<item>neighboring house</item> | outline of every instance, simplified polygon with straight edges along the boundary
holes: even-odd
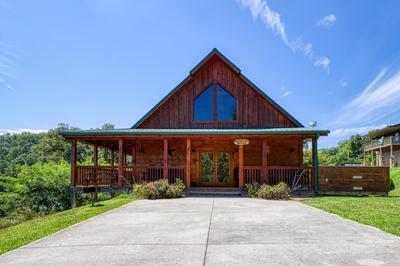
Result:
[[[166,178],[173,182],[178,178],[182,179],[187,188],[203,186],[215,186],[243,188],[245,184],[254,182],[274,184],[283,181],[291,185],[297,176],[299,184],[312,190],[318,191],[318,178],[317,141],[320,136],[326,136],[330,131],[304,126],[244,76],[239,69],[215,48],[196,66],[184,80],[134,125],[129,129],[67,131],[62,134],[72,141],[72,185],[74,190],[87,190],[92,187],[102,190],[123,188],[137,182]],[[94,166],[76,166],[76,145],[77,141],[94,146]],[[311,138],[314,152],[313,167],[303,166],[303,141]],[[97,166],[98,147],[113,151],[111,166]],[[114,153],[118,153],[119,162],[118,166],[114,166]]]
[[[400,124],[396,124],[377,130],[371,131],[370,136],[372,137],[372,141],[364,146],[364,153],[370,153],[372,157],[371,165],[381,166],[398,167],[400,164]]]

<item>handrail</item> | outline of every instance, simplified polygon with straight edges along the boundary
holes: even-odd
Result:
[[[284,182],[290,187],[302,187],[310,189],[312,188],[312,175],[313,171],[312,167],[304,166],[267,166],[267,171],[266,176],[262,176],[262,166],[244,166],[244,178],[246,184],[253,183],[261,183],[262,178],[267,184],[275,185],[280,182]]]
[[[118,186],[118,166],[92,166],[80,165],[75,167],[77,168],[76,186],[84,186],[82,187],[92,186],[96,187],[101,186]],[[123,186],[130,186],[139,182],[149,182],[164,178],[164,171],[163,166],[139,165],[134,166],[124,166],[122,178],[123,180]],[[186,167],[184,166],[169,166],[167,175],[170,183],[175,183],[177,179],[181,179],[185,183]]]

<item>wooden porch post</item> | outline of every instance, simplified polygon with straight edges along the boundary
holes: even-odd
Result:
[[[185,176],[186,189],[190,189],[191,183],[190,185],[191,179],[190,177],[191,173],[190,169],[191,167],[191,139],[187,139],[186,144],[186,178]]]
[[[77,143],[76,139],[72,139],[71,142],[72,147],[71,160],[71,207],[74,208],[77,206],[76,201],[76,194],[75,190],[76,182],[76,167]]]
[[[314,182],[314,191],[317,195],[319,190],[319,186],[318,165],[318,148],[317,143],[319,135],[318,137],[318,135],[312,139],[313,163]]]
[[[168,140],[166,139],[164,139],[163,156],[163,177],[164,179],[168,179]]]
[[[262,163],[261,178],[260,183],[268,183],[268,170],[267,165],[268,151],[267,140],[266,138],[262,140]]]
[[[111,161],[110,165],[113,166],[114,166],[115,162],[115,157],[114,159],[115,154],[113,153],[115,153],[114,149],[111,149]]]
[[[373,166],[374,164],[374,152],[372,149],[371,154],[371,161],[370,165]]]
[[[390,168],[394,167],[393,156],[393,145],[391,142],[390,147],[390,153],[389,166]]]
[[[98,202],[97,201],[97,175],[98,157],[98,147],[97,145],[93,145],[93,165],[95,166],[94,168],[94,172],[96,188],[96,192],[93,193],[92,198],[92,203]]]
[[[239,189],[242,189],[244,186],[244,177],[243,160],[243,145],[239,145],[239,156],[238,160],[239,168]]]
[[[379,166],[382,166],[382,161],[383,157],[381,156],[383,156],[382,151],[382,146],[379,151]]]
[[[132,166],[133,168],[136,164],[136,146],[133,146],[132,149]]]
[[[98,147],[99,146],[95,145],[93,147],[93,165],[96,166],[98,165]]]
[[[123,185],[123,176],[124,164],[123,159],[124,161],[123,145],[123,141],[124,140],[120,139],[118,141],[118,157],[119,161],[118,174],[118,185],[121,186]]]

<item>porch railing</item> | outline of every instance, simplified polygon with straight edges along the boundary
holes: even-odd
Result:
[[[260,185],[261,181],[261,168],[263,167],[257,166],[245,166],[243,167],[244,171],[244,174],[245,184],[259,183]]]
[[[251,183],[261,183],[262,179],[266,181],[267,184],[274,185],[278,184],[280,181],[285,183],[290,187],[295,186],[301,186],[307,188],[312,188],[312,167],[290,166],[267,166],[267,176],[262,177],[262,166],[244,166],[244,178],[246,184]]]
[[[396,135],[398,136],[389,136],[383,137],[378,140],[374,140],[364,145],[364,150],[369,150],[378,148],[389,145],[394,144],[400,144],[400,136]]]
[[[312,167],[290,166],[269,166],[268,169],[268,183],[271,185],[275,185],[280,182],[284,182],[290,187],[294,186],[292,185],[300,186],[311,189],[312,187]],[[297,181],[297,184],[294,183]]]
[[[77,166],[77,171],[76,186],[103,186],[118,185],[118,166]]]
[[[118,166],[77,166],[76,177],[76,186],[118,186]],[[122,182],[123,186],[128,186],[135,183],[150,182],[164,178],[164,167],[140,165],[132,167],[130,166],[125,166],[123,170],[123,178]],[[185,166],[168,166],[168,179],[170,183],[175,183],[177,178],[185,182],[185,172],[186,174]]]

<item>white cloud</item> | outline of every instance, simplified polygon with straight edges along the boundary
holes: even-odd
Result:
[[[368,133],[369,131],[385,127],[386,125],[384,124],[380,124],[382,125],[375,125],[359,127],[349,128],[338,128],[334,130],[333,129],[329,135],[331,137],[349,137],[358,134],[363,135]]]
[[[335,24],[336,20],[336,16],[332,14],[331,14],[322,18],[317,22],[317,26],[319,26],[323,28],[327,28],[331,27]]]
[[[322,67],[324,69],[329,73],[330,71],[330,59],[326,57],[317,57],[315,60],[314,65],[318,67]]]
[[[331,131],[331,133],[326,137],[320,139],[319,143],[321,148],[328,148],[337,146],[337,144],[341,141],[348,139],[352,136],[353,136],[357,134],[362,135],[366,135],[369,131],[385,127],[387,125],[383,124],[377,124],[379,125],[361,126],[363,127],[337,128]]]
[[[341,114],[337,119],[336,124],[346,125],[344,124],[367,123],[371,123],[371,121],[378,121],[386,117],[399,109],[400,97],[400,71],[389,73],[387,68],[383,68],[377,75],[366,87],[361,94],[349,102],[340,110]]]
[[[284,23],[280,20],[280,14],[272,10],[269,6],[266,1],[260,0],[238,0],[238,2],[249,9],[254,19],[260,18],[267,28],[271,29],[274,33],[278,35],[287,46],[291,46],[286,35]]]
[[[6,134],[8,133],[13,134],[17,134],[27,132],[36,134],[40,133],[44,133],[48,131],[49,130],[41,129],[30,129],[22,128],[20,129],[0,129],[0,135]]]
[[[18,56],[11,52],[10,50],[10,46],[8,43],[0,41],[0,83],[3,83],[6,88],[11,89],[13,89],[11,85],[12,81],[17,79],[16,75],[17,63]]]
[[[346,87],[348,84],[345,80],[341,79],[339,82],[340,86],[342,87]]]
[[[249,9],[251,13],[254,20],[260,19],[265,26],[269,29],[276,35],[280,37],[283,42],[293,53],[300,52],[306,57],[314,61],[320,58],[314,54],[312,43],[303,41],[304,40],[300,37],[294,41],[290,41],[286,33],[285,25],[284,24],[279,13],[271,9],[266,0],[235,0],[240,4],[245,7]],[[331,60],[326,57],[320,57],[328,60],[328,66]],[[315,64],[315,66],[319,67],[321,66],[326,69],[323,65]],[[328,70],[329,73],[329,67]]]
[[[291,91],[288,90],[284,87],[282,87],[283,94],[279,96],[282,98],[286,97],[291,94]]]

